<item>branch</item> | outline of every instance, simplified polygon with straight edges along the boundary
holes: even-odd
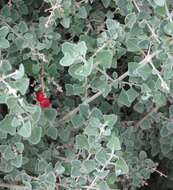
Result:
[[[156,169],[153,169],[153,171],[157,173],[162,177],[162,176],[166,178],[169,177],[167,175],[160,171]]]
[[[154,30],[146,20],[146,22],[147,26],[152,34],[152,35],[158,43],[162,42],[160,41],[158,36],[157,35]],[[139,13],[141,12],[141,11],[138,5],[135,0],[132,0],[133,3]]]
[[[65,123],[69,121],[71,117],[79,111],[79,106],[77,107],[64,116],[63,118],[59,120],[60,123],[65,122]],[[161,51],[157,51],[152,54],[151,55],[149,54],[138,64],[145,64],[152,60],[152,58],[159,54],[160,52]],[[93,101],[97,98],[101,96],[102,94],[102,92],[100,91],[98,92],[89,98],[84,101],[84,103],[89,103]],[[112,81],[112,85],[117,82],[120,81],[121,81],[128,76],[128,71],[126,72],[116,79]]]
[[[29,190],[29,188],[23,185],[10,184],[6,183],[0,183],[0,187],[9,188],[7,189],[12,189],[25,190]]]
[[[158,111],[159,107],[155,107],[153,108],[140,120],[135,124],[135,127],[139,127],[146,119],[154,113]]]
[[[108,166],[111,161],[114,155],[114,151],[112,151],[110,156],[106,163],[105,164],[100,171],[101,172],[103,172],[107,166],[107,164]],[[87,190],[91,190],[90,189],[92,190],[95,185],[96,182],[99,177],[97,175],[92,182],[87,188]]]

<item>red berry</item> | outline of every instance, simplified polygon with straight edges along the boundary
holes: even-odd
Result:
[[[46,98],[46,96],[44,92],[43,91],[39,91],[36,93],[36,97],[37,101],[41,102],[42,101]]]
[[[51,106],[51,102],[49,98],[44,98],[44,100],[43,98],[41,102],[40,100],[40,106],[43,108],[49,108]]]

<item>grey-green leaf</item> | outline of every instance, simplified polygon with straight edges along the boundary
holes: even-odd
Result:
[[[123,158],[120,158],[116,161],[115,166],[115,170],[116,176],[128,174],[129,170],[128,166],[126,162]]]
[[[107,147],[112,151],[116,151],[121,150],[121,145],[118,137],[114,136],[112,136],[109,140],[107,144]]]
[[[37,127],[33,126],[35,127],[32,129],[31,135],[28,140],[30,140],[28,141],[32,144],[36,144],[40,142],[42,133],[42,128],[41,127]]]
[[[31,123],[29,119],[28,121],[24,122],[21,128],[19,129],[18,134],[22,136],[22,137],[29,138],[31,135]]]

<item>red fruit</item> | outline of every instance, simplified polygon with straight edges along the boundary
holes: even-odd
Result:
[[[37,101],[41,102],[42,101],[46,98],[46,96],[44,92],[43,91],[39,91],[36,93],[36,97]]]
[[[41,102],[40,100],[40,106],[43,108],[49,108],[51,105],[51,100],[50,102],[49,98],[44,98],[44,100],[43,98]]]

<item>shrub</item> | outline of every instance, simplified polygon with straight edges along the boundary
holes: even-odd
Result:
[[[168,178],[166,183],[159,182],[159,188],[172,188],[172,173],[173,145],[172,141],[173,131],[173,111],[172,100],[173,87],[172,54],[173,20],[171,11],[173,4],[171,0],[47,0],[2,0],[0,4],[0,104],[0,172],[2,189],[29,190],[77,190],[81,189],[92,190],[127,189],[134,190],[146,185],[154,172],[163,177]]]

